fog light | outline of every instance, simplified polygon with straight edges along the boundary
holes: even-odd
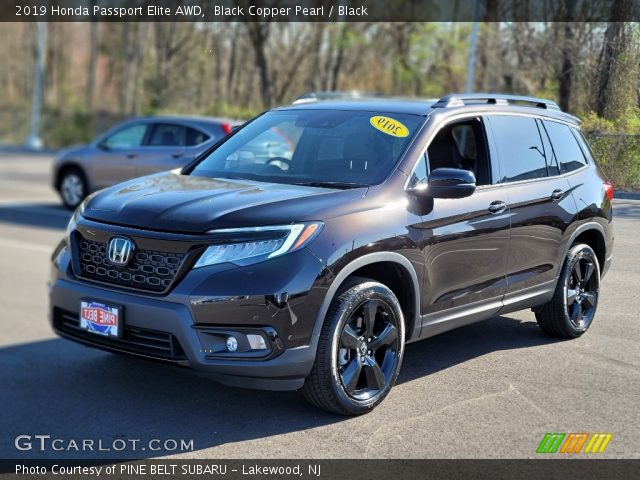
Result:
[[[226,346],[228,351],[232,352],[236,351],[238,347],[238,343],[236,338],[232,336],[229,336],[226,341]]]
[[[253,350],[263,350],[267,349],[267,347],[264,338],[260,335],[253,334],[249,334],[248,333],[247,338],[252,349]]]

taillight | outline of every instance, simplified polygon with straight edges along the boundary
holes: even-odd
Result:
[[[230,124],[226,123],[222,123],[221,126],[225,134],[226,135],[230,134],[232,130],[232,128]]]
[[[604,184],[604,189],[607,196],[610,201],[613,200],[614,192],[614,188],[612,184],[608,181],[605,181]]]

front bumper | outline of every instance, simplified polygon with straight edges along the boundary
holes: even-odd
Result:
[[[141,294],[78,279],[71,273],[69,252],[64,252],[53,267],[49,288],[51,326],[60,336],[104,350],[143,357],[192,368],[207,374],[223,384],[243,387],[274,390],[294,390],[300,388],[311,369],[315,358],[315,345],[311,333],[326,290],[322,263],[310,252],[303,250],[261,264],[225,270],[206,267],[190,272],[166,295]],[[122,339],[107,338],[80,330],[77,325],[81,301],[86,299],[122,306],[124,331]],[[264,333],[269,349],[265,354],[255,356],[239,354],[226,356],[212,353],[206,341],[212,333],[244,331]]]

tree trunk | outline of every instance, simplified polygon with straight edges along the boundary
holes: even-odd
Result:
[[[246,22],[244,24],[248,31],[250,40],[254,51],[255,59],[258,68],[260,80],[260,92],[263,106],[268,109],[272,103],[272,84],[266,52],[266,44],[270,31],[270,24],[267,22]]]
[[[625,73],[622,65],[624,57],[629,47],[626,36],[626,26],[624,22],[630,7],[628,0],[616,0],[612,5],[611,20],[608,24],[605,32],[602,52],[596,104],[596,111],[599,116],[609,119],[615,119],[621,112],[622,107],[621,94],[622,84],[630,80],[623,77]]]
[[[85,108],[87,113],[91,115],[94,109],[94,95],[96,84],[96,74],[99,38],[99,22],[90,22],[90,29],[89,56],[87,81],[86,84],[86,89]]]
[[[574,35],[573,24],[566,22],[564,28],[564,40],[562,44],[562,62],[561,69],[559,73],[559,88],[558,92],[560,108],[564,111],[569,111],[571,108],[571,100],[573,87],[574,71],[574,65],[573,60],[575,55],[574,42]]]

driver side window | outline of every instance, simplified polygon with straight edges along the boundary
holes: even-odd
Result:
[[[141,146],[145,137],[147,130],[147,124],[136,124],[124,128],[114,133],[105,139],[103,143],[110,148],[128,148]]]
[[[434,137],[427,150],[427,158],[430,171],[440,168],[456,168],[470,171],[476,176],[476,186],[491,184],[490,166],[483,125],[479,118],[475,118],[445,125]]]

